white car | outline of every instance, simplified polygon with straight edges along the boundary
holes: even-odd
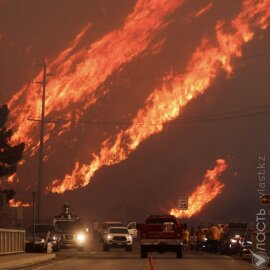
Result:
[[[104,235],[103,250],[105,251],[109,251],[111,247],[120,248],[125,248],[127,252],[128,251],[132,251],[132,247],[133,241],[132,237],[126,227],[110,227],[107,234]]]
[[[108,222],[103,222],[100,224],[99,233],[99,237],[100,241],[103,241],[105,235],[107,234],[110,227],[123,227],[123,224],[121,222],[115,221],[106,221]]]

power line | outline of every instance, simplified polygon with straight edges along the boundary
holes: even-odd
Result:
[[[245,118],[259,116],[264,115],[270,113],[270,108],[269,110],[256,112],[252,112],[244,114],[228,115],[226,117],[226,115],[219,117],[205,118],[191,119],[188,121],[184,121],[185,119],[183,121],[183,123],[196,123],[209,122],[216,121],[227,120],[234,119]]]
[[[258,116],[270,113],[270,104],[266,104],[268,105],[264,105],[247,108],[239,109],[226,112],[219,112],[214,114],[206,115],[203,117],[197,117],[181,118],[171,123],[175,124],[196,123],[215,121],[234,119],[250,117]],[[139,122],[135,123],[131,121],[97,121],[91,120],[93,121],[84,120],[60,119],[55,119],[51,118],[44,121],[47,123],[60,124],[73,123],[77,124],[100,125],[113,125],[118,126],[116,125],[123,126],[136,125],[140,126],[147,125],[153,126],[154,125],[161,125],[165,123],[154,122],[152,123],[148,122],[141,123]],[[39,122],[41,120],[32,118],[28,118],[28,120],[33,121]],[[267,110],[257,111],[261,109],[265,109]]]
[[[266,51],[262,51],[255,54],[245,56],[241,58],[238,58],[237,61],[238,62],[252,59],[268,55],[270,54],[270,50],[264,50]]]

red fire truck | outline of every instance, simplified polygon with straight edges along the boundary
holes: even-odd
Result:
[[[145,224],[140,224],[141,246],[141,258],[145,258],[148,256],[148,252],[157,252],[161,253],[170,252],[175,252],[177,258],[183,258],[182,252],[183,248],[182,239],[182,228],[181,224],[177,221],[176,217],[172,215],[151,215],[147,217]]]

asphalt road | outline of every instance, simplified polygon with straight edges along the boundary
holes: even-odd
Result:
[[[18,269],[25,270],[78,270],[82,269],[101,270],[168,270],[178,270],[182,269],[189,270],[237,270],[242,270],[255,269],[249,262],[241,259],[236,259],[228,256],[214,255],[206,253],[198,254],[192,251],[186,252],[185,251],[183,259],[176,259],[174,253],[156,254],[158,253],[150,253],[151,261],[148,259],[141,259],[140,254],[139,243],[135,243],[132,253],[121,249],[113,249],[109,252],[103,252],[101,243],[98,240],[91,238],[85,251],[81,252],[70,249],[64,249],[57,253],[57,258],[53,261],[29,267],[20,268]],[[150,263],[153,267],[151,268]]]

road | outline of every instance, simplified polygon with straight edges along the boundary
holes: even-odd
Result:
[[[139,243],[135,243],[132,253],[119,249],[113,249],[109,252],[103,252],[101,243],[97,240],[92,238],[89,242],[89,245],[85,251],[81,252],[70,249],[64,249],[57,253],[57,258],[53,261],[29,267],[20,268],[20,270],[78,270],[82,269],[101,270],[164,270],[178,270],[182,269],[189,270],[244,270],[255,269],[249,262],[241,259],[235,259],[227,256],[215,255],[206,253],[198,254],[193,251],[184,252],[184,259],[176,259],[175,254],[171,253],[160,254],[150,253],[151,263],[149,259],[141,259],[139,251]],[[153,266],[153,268],[150,267],[150,262]]]

